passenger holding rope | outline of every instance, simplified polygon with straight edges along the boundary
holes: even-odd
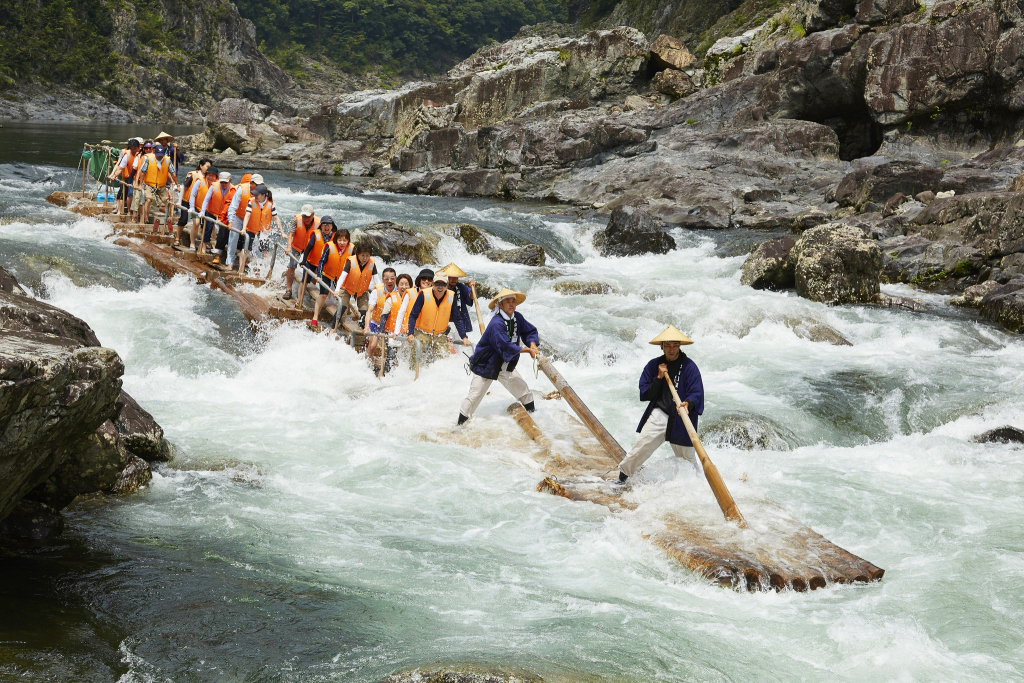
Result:
[[[434,276],[431,290],[420,292],[413,303],[408,322],[408,328],[411,333],[407,336],[410,343],[416,340],[421,341],[424,352],[428,358],[437,358],[448,354],[450,341],[446,335],[450,323],[454,322],[460,337],[465,345],[471,345],[462,324],[461,318],[456,317],[453,321],[454,293],[448,290],[448,275],[442,271],[438,271]]]
[[[524,294],[503,288],[489,305],[490,310],[498,310],[492,317],[469,361],[469,366],[473,376],[469,392],[462,404],[458,418],[458,425],[462,425],[472,417],[494,379],[498,381],[530,412],[534,412],[535,406],[531,391],[516,369],[521,354],[527,354],[537,359],[539,338],[537,328],[531,324],[515,309],[527,298]]]
[[[369,290],[382,283],[376,267],[369,245],[365,243],[361,243],[355,247],[355,254],[349,257],[345,263],[344,268],[339,280],[339,287],[344,289],[336,314],[343,319],[353,298],[356,302],[356,306],[362,321],[368,309]]]

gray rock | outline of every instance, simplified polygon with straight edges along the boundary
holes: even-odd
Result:
[[[170,450],[162,429],[150,413],[142,408],[130,395],[122,391],[119,402],[122,406],[115,424],[122,443],[130,453],[145,460],[167,462],[170,458]]]
[[[750,413],[737,412],[724,415],[713,423],[702,427],[701,439],[703,443],[714,446],[752,450],[789,451],[799,443],[794,433],[775,421],[763,416]]]
[[[974,436],[971,440],[976,443],[1019,443],[1024,444],[1024,430],[1015,427],[1010,425],[1005,425]]]
[[[859,0],[857,5],[856,22],[863,24],[875,25],[892,22],[902,16],[917,10],[917,0]]]
[[[528,246],[505,250],[492,249],[485,252],[485,256],[493,261],[505,263],[517,263],[530,266],[544,266],[546,259],[546,255],[543,247],[536,245],[526,245]]]
[[[398,672],[381,679],[380,683],[545,683],[541,677],[524,672],[513,672],[472,664],[461,664],[439,668],[418,668],[408,671]]]
[[[210,109],[207,116],[207,123],[225,123],[247,125],[251,123],[263,123],[271,113],[271,108],[263,104],[258,104],[243,98],[226,98],[214,104]]]
[[[99,492],[107,493],[111,492],[129,461],[129,455],[121,442],[116,428],[112,421],[108,420],[88,437],[86,444],[68,455],[47,480],[28,495],[29,499],[44,503],[59,510],[70,504],[78,495]]]
[[[1024,332],[1024,275],[1017,275],[1007,283],[994,289],[982,298],[979,306],[982,316],[1014,332]]]
[[[893,296],[880,292],[872,297],[871,303],[888,308],[894,308],[914,312],[922,312],[928,310],[928,307],[923,303],[917,300],[906,297]]]
[[[914,196],[916,200],[926,205],[931,203],[935,198],[935,192],[929,190],[925,190],[927,191],[920,192]]]
[[[615,293],[616,289],[611,284],[594,281],[563,281],[554,283],[554,289],[561,294],[569,296],[574,295],[607,294]]]
[[[373,255],[387,262],[404,261],[421,264],[434,262],[434,251],[439,241],[439,236],[388,221],[378,221],[353,232],[353,240],[369,244]]]
[[[136,492],[148,484],[152,479],[152,472],[149,463],[135,455],[129,455],[127,464],[120,473],[116,481],[108,492],[114,495],[125,495]]]
[[[882,203],[898,193],[911,196],[940,185],[943,174],[942,170],[913,161],[895,161],[856,169],[845,176],[836,188],[834,198],[840,205],[861,208],[869,202]]]
[[[797,241],[790,255],[794,261],[796,291],[803,297],[828,304],[867,303],[879,292],[880,274],[883,263],[881,251],[875,242],[864,237],[862,230],[845,225],[832,223],[819,226],[806,231]]]
[[[7,517],[0,519],[0,535],[20,540],[31,541],[39,541],[61,535],[64,528],[64,520],[60,512],[41,502],[21,500],[14,507]]]
[[[641,208],[633,206],[619,206],[613,210],[606,228],[595,235],[594,244],[602,256],[629,256],[649,253],[664,254],[676,248],[675,240],[667,234],[661,223]]]
[[[979,307],[983,298],[994,290],[1000,287],[1000,284],[994,280],[988,280],[977,285],[973,285],[964,290],[961,294],[948,300],[947,303],[954,306],[971,307]]]
[[[790,254],[796,242],[793,237],[784,237],[767,241],[757,246],[743,264],[742,271],[741,283],[757,289],[782,290],[795,287],[795,263],[790,260]]]
[[[667,69],[656,74],[651,81],[651,88],[656,91],[670,96],[673,100],[685,97],[697,91],[697,89],[690,78],[684,72],[673,69]]]
[[[490,241],[486,233],[477,226],[463,223],[465,224],[440,224],[433,226],[444,234],[455,237],[463,244],[468,252],[472,254],[483,254],[491,248]]]

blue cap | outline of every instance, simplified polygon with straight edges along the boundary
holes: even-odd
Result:
[[[153,153],[158,157],[164,156],[166,152],[166,148],[162,145],[157,145],[153,147]]]

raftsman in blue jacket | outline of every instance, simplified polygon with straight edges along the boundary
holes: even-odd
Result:
[[[454,289],[455,297],[451,314],[451,322],[455,323],[456,317],[460,318],[463,325],[463,329],[467,332],[473,330],[473,326],[469,311],[469,306],[472,302],[472,292],[469,286],[461,282],[457,282]]]
[[[523,347],[527,347],[532,343],[540,343],[537,328],[528,322],[521,313],[515,311],[514,316],[518,324],[518,340],[511,340],[508,334],[506,321],[499,313],[495,313],[489,322],[469,361],[471,372],[487,379],[494,380],[498,378],[502,364],[507,362],[509,373],[515,369]]]
[[[689,417],[696,431],[699,417],[704,411],[704,392],[700,373],[695,363],[682,352],[683,360],[678,376],[676,389],[681,401],[689,401]],[[657,404],[662,390],[662,380],[658,379],[658,365],[669,362],[663,355],[649,361],[645,367],[639,381],[640,401],[650,401],[636,430],[639,434]],[[666,438],[670,443],[688,447],[693,446],[678,411],[672,410],[669,414]]]

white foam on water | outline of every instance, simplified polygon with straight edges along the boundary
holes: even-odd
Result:
[[[1021,677],[1019,586],[1024,578],[1019,539],[1024,448],[970,442],[972,435],[1002,424],[1024,425],[1024,341],[982,323],[868,307],[826,307],[791,295],[754,291],[739,284],[740,257],[718,258],[711,240],[696,240],[667,255],[601,259],[588,242],[595,225],[534,218],[543,229],[576,242],[585,262],[562,265],[568,277],[614,284],[614,295],[564,296],[525,266],[493,263],[445,237],[438,253],[495,286],[509,285],[529,294],[521,310],[559,355],[559,369],[627,450],[642,411],[636,384],[642,365],[659,352],[646,342],[671,322],[696,340],[686,350],[702,369],[707,395],[703,426],[730,410],[765,415],[791,429],[803,444],[785,453],[716,448],[711,455],[741,507],[795,519],[888,571],[879,585],[833,587],[811,593],[749,594],[720,589],[684,570],[644,537],[672,513],[729,533],[705,482],[663,448],[637,477],[629,495],[640,507],[624,514],[535,492],[539,473],[528,441],[504,412],[512,398],[496,383],[468,425],[452,430],[469,382],[461,353],[423,368],[416,382],[406,360],[381,381],[351,349],[290,322],[271,329],[259,345],[237,332],[224,333],[211,313],[223,298],[180,277],[123,291],[97,285],[81,287],[54,271],[43,276],[49,301],[80,316],[125,360],[125,388],[158,419],[178,451],[175,463],[158,472],[148,490],[110,509],[123,536],[155,535],[207,551],[261,580],[314,583],[329,592],[373,596],[380,611],[364,615],[377,641],[340,652],[294,679],[349,675],[373,681],[402,663],[473,659],[616,680],[989,681]],[[811,342],[793,328],[828,324],[854,346]],[[552,388],[525,358],[520,370],[531,387],[545,393]],[[125,646],[132,681],[156,675]],[[330,199],[378,220],[367,197]],[[538,401],[538,423],[568,409],[559,401]],[[458,213],[471,223],[474,210],[494,221],[503,209],[466,207]],[[282,189],[279,196],[300,203],[303,195]],[[415,264],[399,264],[399,272],[419,272]],[[751,517],[754,529],[771,524]]]

